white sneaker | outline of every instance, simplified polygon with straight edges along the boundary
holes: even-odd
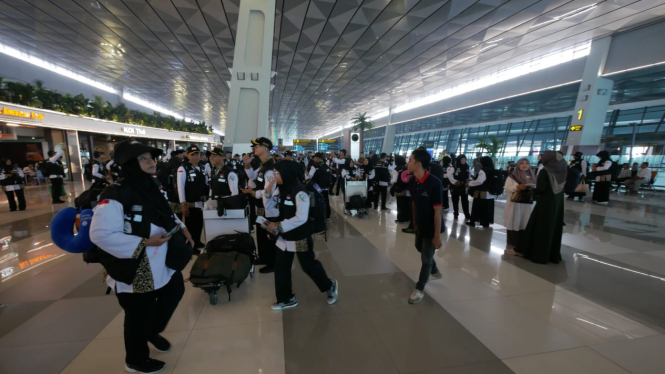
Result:
[[[425,295],[424,292],[417,289],[416,288],[410,296],[408,302],[411,304],[415,304],[419,303],[423,299]]]
[[[283,303],[274,303],[271,308],[275,311],[280,311],[286,309],[293,308],[298,306],[298,302],[296,297],[295,296],[288,301],[289,302]]]
[[[338,281],[334,279],[332,281],[333,285],[331,289],[327,292],[328,297],[327,302],[330,305],[335,304],[338,299],[338,292],[339,290]]]
[[[429,279],[430,280],[437,280],[442,279],[442,274],[440,270],[439,272],[435,274],[433,273],[430,274]]]

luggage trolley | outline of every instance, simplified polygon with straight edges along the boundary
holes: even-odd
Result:
[[[216,210],[203,210],[206,243],[211,240],[221,235],[229,235],[239,233],[250,233],[251,224],[250,219],[249,205],[244,210],[240,209],[236,210],[227,210],[225,216],[219,217]],[[218,301],[218,291],[226,284],[222,281],[213,283],[198,285],[193,286],[201,289],[209,295],[209,301],[211,305],[216,305]],[[254,279],[254,273],[255,269],[253,265],[250,271],[250,277]]]
[[[368,196],[367,195],[367,180],[359,181],[355,181],[345,180],[345,198],[344,213],[353,216],[356,214],[361,215],[361,214],[368,215],[368,210],[365,204],[362,208],[352,209],[348,209],[348,204],[352,196],[360,195],[365,203]]]

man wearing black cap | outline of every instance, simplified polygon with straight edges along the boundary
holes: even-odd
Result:
[[[60,160],[62,157],[64,152],[61,148],[59,151],[55,152],[51,150],[47,153],[49,158],[47,166],[48,173],[48,177],[52,184],[51,189],[52,203],[55,204],[65,203],[65,201],[60,200],[63,188],[63,181],[65,173],[63,164]]]
[[[91,189],[103,189],[109,184],[107,180],[108,176],[108,171],[102,161],[103,152],[95,151],[93,153],[93,159],[90,161],[91,165],[91,175],[90,175],[92,182]]]
[[[233,160],[235,164],[233,166],[233,170],[237,173],[243,170],[244,168],[244,167],[239,154],[235,154],[233,157]]]
[[[377,192],[374,197],[374,209],[378,208],[378,204],[379,194],[381,195],[381,210],[389,210],[386,206],[387,194],[387,190],[389,183],[391,179],[391,171],[395,168],[387,163],[387,153],[382,153],[379,161],[374,166],[376,176],[375,180],[378,185],[375,190]]]
[[[187,158],[177,170],[177,176],[176,183],[178,196],[181,207],[183,219],[189,228],[195,243],[195,253],[200,253],[200,248],[206,247],[201,241],[201,236],[203,228],[203,214],[202,210],[209,194],[207,176],[198,165],[201,152],[198,146],[194,145],[187,148]]]
[[[233,160],[232,156],[232,152],[228,151],[226,151],[225,154],[225,158],[223,162],[224,166],[231,165],[231,164]]]
[[[174,213],[175,213],[182,217],[182,213],[181,206],[177,190],[177,170],[182,164],[184,157],[184,149],[177,149],[170,152],[170,157],[167,163],[158,170],[157,177],[167,194],[169,202]]]
[[[229,197],[239,195],[239,175],[229,166],[224,164],[224,153],[221,147],[215,147],[210,153],[210,160],[213,166],[212,177],[210,181],[210,198],[206,204],[206,210],[218,210],[218,212],[224,212],[224,206],[218,208],[218,203]],[[247,203],[243,196],[244,205]],[[220,213],[222,216],[224,213]]]
[[[120,167],[115,161],[115,159],[112,159],[106,163],[106,168],[109,172],[112,178],[112,181],[115,182],[119,179],[120,175]]]
[[[338,165],[339,177],[337,183],[336,196],[340,196],[339,195],[340,186],[344,194],[345,190],[345,184],[344,177],[341,175],[343,170],[348,171],[350,168],[351,158],[346,156],[346,151],[347,150],[343,149],[339,151],[340,158],[333,157],[332,161]]]
[[[289,150],[288,150],[283,153],[284,159],[291,161],[293,161],[293,152]]]
[[[329,189],[332,185],[332,175],[331,170],[324,162],[326,158],[323,153],[318,152],[313,156],[314,165],[309,169],[308,178],[314,186],[319,188],[323,191],[321,193],[324,198],[326,205],[326,220],[329,221],[330,219],[331,212],[329,200]]]
[[[243,161],[247,177],[254,183],[255,187],[250,187],[245,189],[241,189],[241,192],[251,194],[255,199],[256,215],[264,217],[270,221],[277,221],[279,217],[279,209],[275,201],[271,199],[266,199],[268,205],[264,204],[263,194],[267,193],[270,197],[276,188],[276,184],[271,182],[275,179],[273,170],[274,162],[270,155],[270,151],[273,146],[271,141],[266,138],[262,137],[251,141],[254,154],[260,159],[261,163],[256,169],[252,167],[252,160],[249,155],[244,156]],[[276,249],[275,244],[267,232],[258,224],[256,224],[257,242],[259,257],[258,263],[267,265],[258,271],[262,273],[269,273],[274,272]],[[269,184],[271,187],[269,191],[264,190]]]

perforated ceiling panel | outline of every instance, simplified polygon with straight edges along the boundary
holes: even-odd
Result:
[[[357,110],[374,114],[443,88],[465,82],[540,55],[608,34],[662,16],[665,12],[665,0],[542,0],[405,0],[399,1],[377,0],[277,0],[273,60],[273,68],[276,72],[271,100],[274,137],[289,139],[321,135],[332,127],[346,125]],[[224,128],[229,90],[226,82],[230,80],[240,0],[2,0],[0,4],[0,43],[25,51],[94,79],[113,85],[190,117],[203,120],[220,129]]]

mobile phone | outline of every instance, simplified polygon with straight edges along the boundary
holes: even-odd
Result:
[[[175,227],[168,232],[164,234],[161,238],[166,238],[172,235],[180,229],[180,225],[176,225]]]

